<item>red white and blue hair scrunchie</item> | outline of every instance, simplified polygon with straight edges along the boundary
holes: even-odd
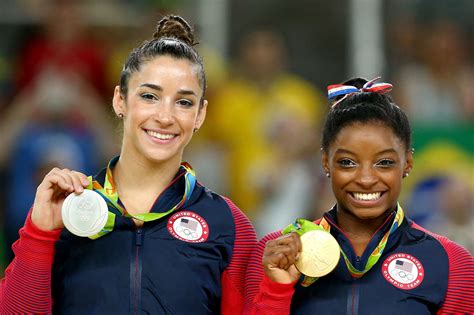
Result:
[[[380,76],[371,80],[364,84],[362,88],[360,89],[354,86],[338,84],[330,85],[327,87],[328,93],[328,99],[331,100],[339,96],[344,95],[344,97],[339,100],[332,105],[332,109],[335,106],[348,96],[354,93],[361,92],[372,92],[382,94],[384,94],[391,91],[393,86],[389,83],[374,83],[381,78]]]

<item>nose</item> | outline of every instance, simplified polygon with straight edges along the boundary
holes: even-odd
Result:
[[[376,184],[378,180],[377,176],[376,171],[372,165],[368,165],[360,168],[360,170],[357,175],[357,182],[361,187],[365,188],[369,188]]]
[[[155,110],[154,119],[158,122],[163,125],[169,125],[173,123],[175,117],[174,108],[173,104],[167,101],[157,105]]]

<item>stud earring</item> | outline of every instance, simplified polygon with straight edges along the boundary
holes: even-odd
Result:
[[[199,129],[198,128],[194,128],[193,131],[193,133],[196,133]]]
[[[119,113],[117,116],[121,119],[125,118],[124,117],[123,113]]]
[[[402,177],[408,177],[409,175],[409,173],[408,172],[404,173],[404,176]]]
[[[330,173],[329,172],[325,172],[327,173],[325,174],[327,178],[330,178]]]

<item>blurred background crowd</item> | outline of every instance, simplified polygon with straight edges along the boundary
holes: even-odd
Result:
[[[401,202],[407,214],[419,224],[449,237],[474,252],[474,0],[337,0],[333,1],[289,0],[2,0],[0,5],[0,274],[11,259],[10,245],[15,240],[33,201],[37,184],[53,166],[70,168],[92,175],[119,151],[120,131],[111,111],[111,98],[123,64],[130,49],[152,36],[155,22],[164,14],[173,13],[181,15],[191,22],[201,42],[198,48],[204,58],[208,79],[208,116],[204,127],[197,133],[186,154],[186,159],[193,165],[201,182],[220,193],[227,195],[251,218],[260,236],[283,227],[298,217],[315,218],[331,207],[334,201],[320,165],[319,141],[321,122],[327,110],[326,86],[354,76],[373,77],[381,74],[384,81],[394,83],[393,95],[396,102],[407,111],[414,129],[415,167],[410,177],[406,179]]]

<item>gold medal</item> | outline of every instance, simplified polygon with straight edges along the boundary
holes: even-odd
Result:
[[[340,248],[335,238],[328,232],[321,230],[313,230],[305,233],[301,236],[302,248],[299,258],[295,263],[296,268],[304,275],[312,277],[321,277],[331,272],[337,266],[340,256]]]

